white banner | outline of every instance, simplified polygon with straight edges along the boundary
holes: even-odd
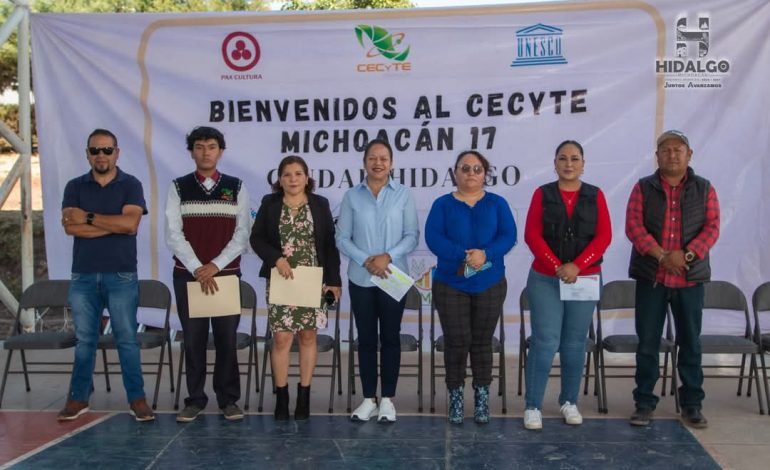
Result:
[[[50,278],[69,276],[72,242],[59,227],[61,198],[66,181],[89,170],[84,154],[87,134],[98,126],[116,132],[121,150],[120,167],[142,180],[150,213],[143,220],[138,238],[140,276],[157,278],[171,285],[172,260],[163,240],[165,194],[172,179],[195,168],[185,147],[185,135],[197,124],[222,129],[228,142],[220,170],[245,179],[255,212],[281,158],[294,153],[305,157],[320,188],[336,211],[345,190],[362,179],[362,148],[368,139],[385,136],[394,147],[394,178],[413,189],[423,222],[434,198],[453,190],[451,168],[458,152],[474,147],[488,157],[496,171],[490,190],[508,199],[519,227],[519,243],[506,258],[509,292],[505,307],[511,326],[518,318],[518,299],[533,257],[523,242],[524,221],[533,190],[554,178],[553,151],[560,141],[573,138],[585,145],[585,181],[602,187],[608,199],[613,223],[613,242],[604,258],[604,281],[626,278],[631,246],[624,233],[625,205],[634,182],[655,170],[655,138],[664,128],[678,128],[688,135],[694,151],[692,166],[715,186],[722,206],[722,235],[712,253],[713,278],[737,282],[747,295],[770,276],[768,205],[770,176],[768,130],[770,48],[765,47],[770,16],[766,0],[712,0],[700,1],[660,0],[552,3],[448,9],[304,13],[110,14],[41,14],[32,16],[33,66]],[[422,237],[409,270],[427,294],[433,258]],[[257,276],[260,260],[251,254],[244,256],[244,279],[256,285],[262,305],[264,288]],[[742,325],[731,322],[729,329],[742,333]]]

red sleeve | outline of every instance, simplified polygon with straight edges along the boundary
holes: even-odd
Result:
[[[525,241],[535,258],[535,265],[548,266],[553,268],[551,275],[555,274],[555,269],[563,263],[559,260],[555,255],[547,244],[542,235],[543,231],[542,217],[543,213],[542,196],[542,191],[538,187],[533,195],[527,216],[525,228]]]
[[[643,222],[643,199],[639,182],[634,186],[627,205],[625,231],[628,238],[631,242],[636,250],[640,255],[644,256],[653,248],[659,244],[654,238],[646,229]]]
[[[605,252],[611,241],[612,235],[611,222],[605,196],[601,190],[599,190],[596,201],[597,205],[597,216],[596,233],[593,239],[579,256],[575,259],[574,264],[582,271],[586,268],[592,266]]]

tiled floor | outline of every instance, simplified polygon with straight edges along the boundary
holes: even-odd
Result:
[[[346,379],[342,395],[334,394],[334,414],[328,415],[329,379],[314,379],[311,405],[314,414],[308,423],[275,423],[272,418],[273,396],[266,393],[264,413],[256,413],[258,396],[251,386],[251,409],[243,423],[229,423],[217,414],[212,399],[206,414],[192,424],[177,424],[174,419],[173,398],[166,375],[162,382],[156,423],[135,423],[128,414],[119,374],[112,377],[112,392],[105,392],[103,376],[97,376],[90,407],[93,411],[74,423],[58,424],[54,414],[63,404],[69,377],[65,375],[36,375],[31,377],[32,392],[25,392],[21,375],[11,375],[0,412],[0,465],[14,464],[13,468],[322,468],[545,468],[645,468],[766,468],[770,455],[770,416],[758,414],[756,397],[736,397],[736,380],[707,379],[704,412],[711,423],[707,430],[690,430],[679,424],[671,397],[662,397],[652,426],[643,429],[629,426],[626,419],[634,409],[631,399],[632,379],[609,380],[609,415],[597,414],[594,396],[581,396],[580,407],[587,421],[580,427],[565,426],[558,417],[558,378],[551,379],[546,398],[544,431],[537,432],[523,430],[521,420],[523,399],[516,394],[516,356],[507,357],[508,414],[502,416],[500,398],[492,395],[493,420],[488,426],[478,426],[470,420],[461,426],[448,426],[444,420],[445,390],[440,378],[437,384],[436,413],[430,414],[426,392],[424,413],[417,413],[416,379],[402,378],[395,402],[400,414],[396,425],[350,424],[346,416]],[[149,394],[154,388],[154,378],[147,375],[145,387]],[[466,412],[472,413],[471,394],[466,394]],[[424,374],[424,389],[429,391],[428,370]],[[343,371],[347,372],[347,356],[343,353]],[[295,379],[290,379],[293,403]],[[353,407],[361,397],[353,396]],[[612,359],[627,362],[630,358]],[[0,360],[4,365],[5,351]]]
[[[138,469],[153,468],[233,468],[394,469],[487,468],[586,468],[599,465],[605,468],[689,468],[702,470],[720,468],[689,433],[675,420],[660,420],[651,428],[631,428],[625,421],[614,419],[590,419],[580,428],[569,427],[554,418],[547,421],[548,432],[526,432],[515,419],[498,419],[485,426],[468,423],[462,426],[448,426],[443,418],[434,416],[405,416],[392,426],[373,422],[352,424],[343,416],[317,416],[305,423],[276,423],[270,416],[250,415],[242,423],[230,423],[215,415],[206,415],[192,423],[177,425],[172,414],[161,414],[155,423],[139,425],[123,412],[20,462],[14,468],[44,469],[77,467]]]

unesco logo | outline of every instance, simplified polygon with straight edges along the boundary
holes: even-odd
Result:
[[[511,67],[531,66],[540,65],[556,65],[567,64],[567,61],[563,55],[562,50],[562,42],[563,30],[560,28],[539,23],[516,31],[516,59],[512,62]]]
[[[245,32],[232,32],[223,40],[221,48],[224,62],[231,69],[237,72],[244,72],[253,68],[259,61],[261,54],[259,43],[253,35]]]

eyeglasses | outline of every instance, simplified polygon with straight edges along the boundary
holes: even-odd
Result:
[[[112,155],[115,149],[112,147],[89,147],[88,150],[89,154],[93,156],[96,156],[101,152],[108,156]]]
[[[484,171],[484,167],[481,165],[474,165],[472,166],[468,164],[464,164],[459,168],[462,172],[466,174],[470,174],[472,170],[472,172],[477,175],[481,175]]]

